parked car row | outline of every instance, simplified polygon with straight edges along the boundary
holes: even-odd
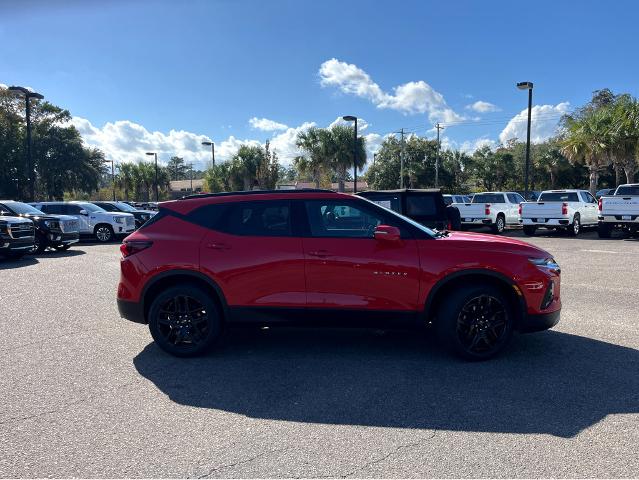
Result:
[[[525,201],[523,196],[517,192],[482,192],[474,194],[469,202],[460,203],[454,202],[449,205],[459,210],[462,229],[488,225],[494,233],[501,233],[508,227],[522,226],[525,235],[534,235],[539,228],[562,230],[573,236],[578,235],[584,227],[597,228],[600,238],[609,238],[614,230],[619,229],[635,235],[639,229],[639,184],[624,184],[613,190],[601,190],[596,194],[603,194],[598,199],[587,190],[573,189],[549,190],[540,192],[535,201]]]
[[[29,204],[11,200],[0,200],[0,256],[18,258],[28,253],[40,253],[49,248],[57,250],[66,250],[79,241],[80,236],[90,236],[101,242],[108,242],[118,237],[123,237],[133,232],[158,212],[138,210],[122,202],[79,202],[34,202]]]

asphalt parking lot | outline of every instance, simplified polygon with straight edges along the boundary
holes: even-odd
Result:
[[[119,319],[115,301],[119,253],[117,245],[80,244],[65,253],[56,252],[0,264],[0,477],[165,477],[484,477],[635,477],[639,471],[639,239],[600,240],[593,231],[574,239],[553,233],[528,240],[552,252],[562,267],[563,319],[553,331],[517,337],[505,355],[485,363],[464,363],[442,352],[432,339],[411,333],[364,330],[247,330],[228,333],[217,350],[203,358],[182,360],[167,356],[152,344],[147,328]]]

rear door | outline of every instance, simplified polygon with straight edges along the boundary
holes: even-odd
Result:
[[[345,309],[365,311],[414,311],[417,307],[419,287],[419,253],[416,241],[406,232],[402,232],[402,240],[396,243],[375,240],[373,234],[375,227],[381,224],[390,224],[401,228],[397,221],[360,201],[326,199],[304,201],[308,220],[308,231],[303,241],[306,271],[307,304],[309,308],[324,309]]]
[[[210,206],[211,228],[204,237],[200,247],[200,268],[218,281],[230,307],[262,308],[271,307],[304,307],[306,303],[303,250],[301,237],[294,235],[293,217],[291,201],[270,201],[244,202]]]

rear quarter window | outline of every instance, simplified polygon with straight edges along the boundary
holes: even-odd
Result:
[[[406,199],[406,214],[409,216],[432,216],[437,215],[438,211],[439,211],[438,206],[435,200],[435,196],[427,195],[409,195]]]

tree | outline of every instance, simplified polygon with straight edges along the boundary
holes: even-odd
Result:
[[[169,172],[171,180],[181,180],[187,178],[187,173],[189,170],[189,166],[185,164],[183,157],[174,156],[169,159],[167,164],[167,168]]]
[[[293,163],[296,169],[304,175],[309,175],[315,183],[316,188],[319,188],[322,176],[329,168],[329,155],[326,149],[327,142],[326,135],[326,130],[315,127],[312,127],[299,133],[296,142],[297,147],[302,150],[303,155],[295,158]]]
[[[327,164],[337,178],[338,188],[338,192],[344,192],[345,181],[347,178],[347,173],[350,168],[354,168],[353,147],[354,129],[348,126],[340,124],[336,124],[320,136],[321,149],[326,159]],[[356,144],[357,158],[357,163],[356,167],[359,171],[366,165],[366,138],[358,136]]]

